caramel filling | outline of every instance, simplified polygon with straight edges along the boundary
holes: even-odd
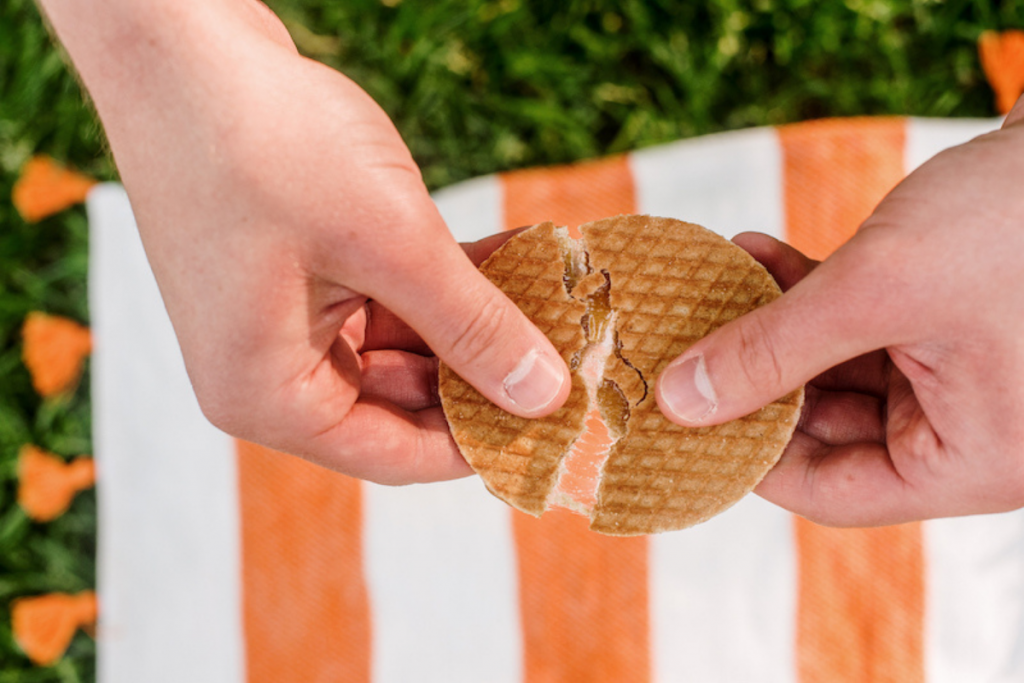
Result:
[[[615,332],[615,315],[610,303],[611,282],[607,272],[593,273],[581,257],[580,241],[572,245],[563,244],[566,267],[565,283],[571,296],[585,300],[588,309],[580,321],[588,344],[571,364],[574,372],[579,373],[587,389],[589,406],[584,430],[561,463],[557,484],[548,499],[549,506],[560,507],[588,516],[594,507],[602,468],[614,443],[625,435],[630,412],[628,401],[616,383],[604,377],[609,362],[625,362],[619,355]]]

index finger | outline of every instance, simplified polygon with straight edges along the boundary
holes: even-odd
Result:
[[[478,267],[495,251],[504,244],[512,237],[528,229],[533,226],[525,226],[491,235],[475,242],[469,243],[460,243],[470,260]]]
[[[339,423],[305,443],[301,456],[324,467],[358,478],[383,484],[395,485],[449,480],[471,475],[472,471],[461,455],[450,433],[443,411],[438,407],[412,412],[403,410],[383,399],[362,396]]]

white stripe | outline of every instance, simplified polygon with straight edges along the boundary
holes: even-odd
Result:
[[[729,238],[743,231],[763,232],[781,239],[784,233],[781,184],[781,151],[775,130],[768,128],[759,128],[686,140],[632,153],[629,160],[636,186],[639,213],[676,218],[702,225]]]
[[[438,191],[433,196],[435,203],[453,235],[460,242],[473,242],[503,230],[503,197],[500,179],[496,174],[466,181]]]
[[[931,683],[998,683],[1024,680],[1024,510],[1013,513],[929,521],[924,524],[926,611],[924,652],[927,680]],[[999,128],[1003,119],[909,119],[905,157],[908,173],[942,151]]]
[[[139,238],[127,196],[119,185],[105,184],[90,192],[87,205],[90,228],[90,301],[95,347],[92,364],[94,442],[99,474],[99,516],[98,585],[101,605],[98,652],[98,680],[102,683],[180,683],[243,683],[245,677],[241,623],[237,486],[233,442],[204,420],[192,391],[177,344]]]
[[[1002,122],[1002,118],[990,119],[935,119],[909,118],[907,124],[907,133],[905,155],[906,170],[908,174],[933,156],[946,149],[966,142],[980,135],[998,129]]]
[[[406,683],[410,681],[444,681],[448,683],[519,683],[522,678],[522,648],[515,553],[509,508],[486,492],[476,477],[455,482],[400,488],[366,485],[365,555],[373,625],[373,676],[375,683]]]
[[[750,495],[726,513],[692,529],[652,537],[650,566],[652,662],[655,682],[698,681],[702,683],[762,682],[787,683],[795,680],[796,563],[791,514]],[[703,225],[727,237],[753,229],[782,239],[784,224],[781,184],[781,147],[774,129],[762,128],[688,140],[630,154],[629,159],[636,185],[638,209],[641,213],[678,218]]]
[[[695,681],[703,683],[792,683],[795,679],[796,565],[791,515],[755,496],[748,496],[733,508],[707,522],[690,529],[651,537],[650,594],[652,629],[652,669],[656,683]]]
[[[1011,513],[929,521],[924,524],[927,605],[925,651],[926,679],[931,683],[1010,683],[1024,680],[1024,509]]]

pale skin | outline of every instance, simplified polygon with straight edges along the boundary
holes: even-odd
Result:
[[[794,438],[780,462],[756,490],[767,499],[815,521],[840,526],[881,525],[936,517],[1008,511],[1024,506],[1024,300],[1024,269],[1019,258],[1024,242],[1024,99],[1020,100],[999,131],[944,152],[913,173],[883,201],[854,237],[821,265],[765,235],[746,234],[735,240],[771,270],[787,293],[777,301],[717,331],[688,350],[658,379],[657,396],[664,414],[683,425],[715,424],[744,415],[807,382],[807,403]],[[699,383],[711,400],[692,390]]]
[[[545,338],[474,268],[504,237],[460,248],[450,236],[420,180],[419,171],[390,121],[369,97],[343,75],[299,56],[280,21],[254,0],[39,0],[97,105],[201,406],[213,423],[234,435],[296,454],[350,475],[390,484],[442,480],[469,474],[437,405],[436,368],[440,357],[499,406],[526,417],[548,414],[565,402],[569,372]],[[1019,255],[1024,249],[1024,106],[1019,102],[1001,131],[941,155],[913,174],[884,201],[853,240],[820,265],[766,236],[746,233],[735,240],[773,271],[787,293],[776,302],[725,327],[689,350],[658,380],[657,397],[665,415],[683,424],[712,424],[741,416],[809,381],[807,406],[791,446],[757,491],[765,498],[818,522],[860,525],[1015,509],[1024,503],[1024,329]],[[705,395],[692,391],[698,368]]]
[[[449,433],[434,388],[439,357],[501,407],[529,418],[557,410],[571,390],[567,367],[545,337],[474,267],[493,246],[460,247],[450,235],[428,194],[407,148],[383,111],[355,84],[336,71],[299,56],[283,25],[264,5],[250,0],[43,0],[42,5],[88,89],[104,125],[202,409],[214,424],[234,435],[296,454],[347,474],[385,483],[443,480],[470,474]]]

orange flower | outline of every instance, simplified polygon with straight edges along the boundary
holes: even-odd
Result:
[[[1024,31],[1015,30],[1001,32],[987,31],[979,37],[979,52],[982,66],[988,80],[996,95],[996,105],[1000,113],[1007,114],[1024,91]]]
[[[44,397],[56,395],[73,388],[79,377],[86,357],[91,351],[91,335],[88,329],[69,319],[37,312],[29,313],[23,328],[23,361],[31,373],[34,387]]]
[[[75,595],[55,594],[17,599],[11,605],[13,636],[18,645],[33,662],[42,666],[48,666],[57,661],[65,652],[78,628],[93,624],[97,618],[97,602],[95,593],[87,591]]]
[[[69,463],[32,445],[25,445],[19,453],[19,477],[18,502],[32,520],[43,522],[52,520],[64,513],[70,505],[75,493],[95,485],[95,469],[93,459],[86,457],[81,457]]]
[[[35,222],[66,209],[84,200],[90,188],[96,184],[95,180],[84,175],[68,170],[47,156],[36,156],[24,165],[21,176],[15,184],[12,193],[13,204],[24,219],[29,222]]]

